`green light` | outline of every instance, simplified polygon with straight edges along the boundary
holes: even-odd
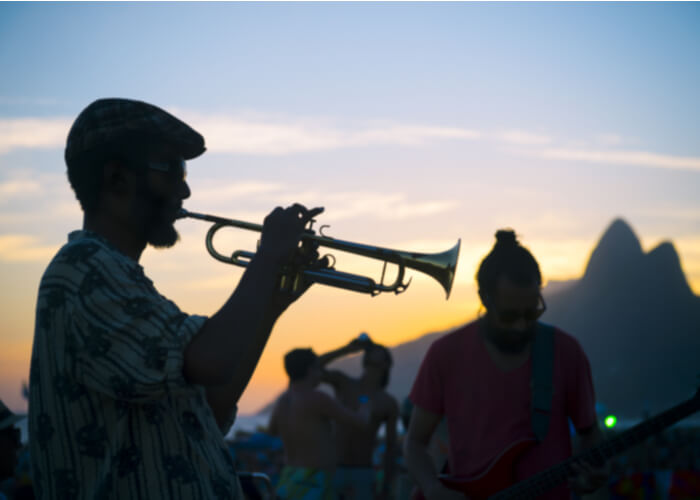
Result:
[[[617,423],[617,418],[613,415],[609,415],[604,419],[604,423],[607,428],[614,428]]]

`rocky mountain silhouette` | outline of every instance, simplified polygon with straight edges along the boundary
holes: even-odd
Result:
[[[611,411],[632,418],[639,417],[646,413],[657,413],[691,395],[699,380],[700,368],[700,298],[694,295],[685,278],[677,252],[671,242],[663,242],[647,253],[642,250],[639,240],[627,223],[618,218],[606,230],[591,255],[583,277],[572,285],[546,298],[548,309],[543,320],[559,326],[579,339],[591,362],[597,398]]]
[[[674,405],[692,395],[700,381],[700,298],[694,295],[685,278],[677,252],[671,242],[663,242],[647,253],[643,251],[639,240],[630,226],[623,219],[616,219],[607,228],[592,252],[582,279],[564,282],[551,282],[542,291],[548,306],[543,321],[557,325],[578,339],[588,355],[592,369],[597,399],[608,411],[627,418],[638,418],[648,413],[654,414]],[[435,332],[391,348],[394,365],[388,390],[400,401],[407,396],[424,355],[431,343],[446,332]],[[359,355],[334,362],[332,367],[357,376],[361,371]]]

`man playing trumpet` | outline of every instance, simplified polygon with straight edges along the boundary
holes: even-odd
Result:
[[[39,289],[31,367],[29,420],[32,463],[38,498],[208,498],[241,498],[232,460],[222,440],[235,415],[236,404],[251,376],[277,318],[305,289],[291,295],[280,293],[278,286],[279,272],[294,254],[307,222],[322,211],[297,205],[273,210],[264,220],[259,248],[227,302],[211,317],[187,314],[158,293],[138,262],[147,244],[161,248],[172,247],[179,238],[173,224],[190,190],[185,180],[185,161],[199,157],[205,150],[203,136],[164,110],[143,102],[124,99],[101,99],[90,104],[76,119],[68,135],[65,156],[69,180],[84,213],[83,228],[73,232],[45,270]]]

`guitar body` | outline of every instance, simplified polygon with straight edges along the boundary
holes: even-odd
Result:
[[[682,419],[700,410],[700,388],[693,398],[677,405],[654,417],[650,418],[593,448],[587,450],[516,484],[514,475],[516,463],[524,453],[537,443],[533,438],[516,441],[506,448],[489,466],[485,472],[478,476],[466,478],[441,474],[438,479],[448,488],[464,493],[470,500],[485,500],[497,494],[499,499],[508,499],[521,500],[525,498],[533,498],[565,481],[571,470],[571,463],[580,460],[596,463],[608,459],[641,442],[649,437],[657,434]],[[424,500],[422,493],[416,489],[412,496],[413,500]]]
[[[523,439],[513,443],[504,450],[488,467],[483,473],[477,476],[466,478],[444,474],[439,475],[440,480],[446,487],[463,493],[471,500],[484,500],[498,492],[514,484],[515,480],[514,474],[515,464],[524,453],[536,444],[535,439]],[[412,496],[412,500],[426,500],[423,494],[417,489]]]

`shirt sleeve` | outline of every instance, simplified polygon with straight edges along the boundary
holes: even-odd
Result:
[[[596,422],[595,401],[595,396],[590,363],[584,351],[576,339],[571,338],[571,359],[573,368],[570,373],[569,385],[566,398],[567,412],[569,417],[577,430],[582,430],[590,427]]]
[[[440,360],[438,343],[434,342],[428,350],[422,362],[417,376],[414,382],[410,393],[409,398],[413,404],[423,409],[433,413],[441,415],[445,413],[443,393],[444,394],[443,378],[440,369],[441,365]]]
[[[69,321],[65,360],[78,382],[116,399],[132,401],[156,399],[170,393],[192,391],[192,386],[186,383],[183,373],[185,347],[206,321],[206,317],[185,314],[173,303],[160,295],[140,269],[129,268],[114,260],[101,261],[95,256],[86,263],[86,271],[78,282],[78,288],[71,301],[73,306]]]

